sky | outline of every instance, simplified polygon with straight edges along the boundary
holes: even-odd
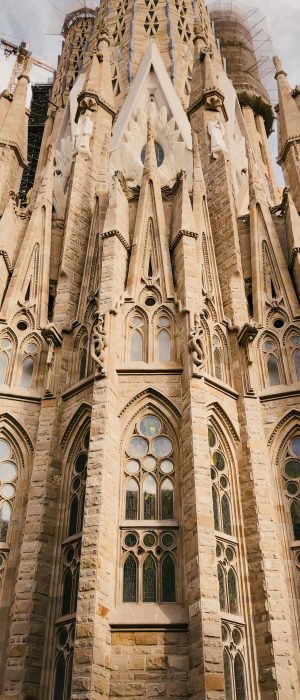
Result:
[[[0,0],[0,36],[17,44],[23,40],[29,43],[34,56],[55,67],[61,46],[61,38],[60,33],[65,14],[81,4],[83,5],[85,0],[54,0]],[[249,4],[246,0],[238,5],[258,7],[266,18],[272,39],[275,54],[279,55],[292,87],[300,83],[300,61],[299,40],[300,0],[251,0]],[[4,89],[8,82],[13,61],[5,58],[2,50],[0,50],[0,91]],[[32,82],[44,82],[52,76],[43,70],[33,67],[31,75]],[[275,138],[273,134],[271,141],[273,154],[275,154]],[[87,0],[88,6],[95,5],[97,0]],[[280,181],[279,170],[276,174]]]

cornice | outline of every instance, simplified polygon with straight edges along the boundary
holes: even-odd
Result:
[[[196,239],[198,238],[198,233],[192,231],[186,230],[180,230],[175,237],[173,241],[170,246],[170,251],[173,252],[173,251],[181,239],[181,238],[185,236],[190,237]]]
[[[114,230],[106,231],[100,234],[100,238],[103,240],[111,237],[116,236],[119,240],[126,250],[126,251],[130,253],[131,247],[126,240],[119,230]]]

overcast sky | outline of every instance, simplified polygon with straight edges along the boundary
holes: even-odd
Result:
[[[55,67],[61,44],[60,32],[66,12],[84,4],[84,0],[56,0],[0,0],[0,36],[17,43],[23,40],[29,43],[33,54],[40,59]],[[280,56],[292,87],[300,82],[300,62],[299,39],[300,7],[300,0],[253,0],[249,3],[245,0],[240,5],[258,7],[265,15],[270,31],[273,43],[274,52]],[[4,58],[3,51],[0,51],[0,91],[6,87],[11,70],[12,60]],[[39,69],[33,68],[31,76],[32,82],[43,82],[50,75]],[[97,0],[85,0],[88,6],[95,5]]]

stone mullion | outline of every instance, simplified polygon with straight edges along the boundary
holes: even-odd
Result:
[[[119,515],[118,508],[113,505],[119,503],[119,480],[120,476],[119,455],[119,435],[116,429],[117,419],[117,408],[116,395],[113,380],[95,379],[91,425],[91,437],[88,464],[81,560],[73,675],[72,696],[73,700],[98,700],[109,697],[110,677],[110,631],[108,619],[109,610],[114,605],[117,549],[117,539]]]
[[[214,528],[210,468],[207,433],[206,391],[204,381],[198,378],[186,379],[184,383],[184,389],[181,444],[182,517],[186,605],[189,611],[189,630],[188,634],[190,663],[189,684],[190,697],[194,700],[221,700],[224,696],[224,687],[221,630],[215,550],[216,546]]]

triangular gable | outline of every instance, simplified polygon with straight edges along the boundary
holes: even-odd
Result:
[[[130,89],[113,129],[113,133],[110,145],[110,151],[115,150],[120,144],[123,134],[127,127],[129,120],[140,105],[143,91],[146,85],[151,68],[153,69],[161,91],[163,95],[170,114],[175,120],[179,131],[187,149],[192,150],[191,126],[183,107],[176,93],[161,56],[155,40],[150,40],[149,44]]]

